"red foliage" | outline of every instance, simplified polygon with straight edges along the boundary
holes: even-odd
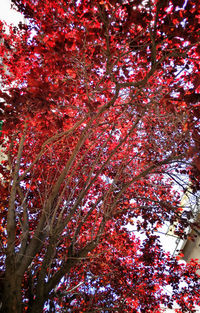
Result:
[[[11,27],[8,35],[4,30],[4,25],[0,25],[1,38],[0,51],[1,60],[0,73],[2,78],[0,112],[0,117],[4,122],[2,136],[2,149],[7,157],[1,167],[2,183],[1,227],[2,247],[0,265],[3,289],[1,311],[6,312],[99,312],[160,312],[163,305],[171,307],[176,300],[183,312],[191,312],[198,298],[199,287],[196,262],[185,266],[163,252],[158,239],[154,232],[167,221],[173,223],[180,216],[179,195],[174,188],[173,178],[180,174],[190,175],[194,192],[199,190],[200,163],[199,98],[199,25],[200,5],[193,0],[183,1],[113,1],[109,0],[95,1],[11,0],[27,19],[27,25],[19,24],[18,28]],[[135,230],[145,233],[145,240],[141,241],[126,227],[130,223],[135,225]],[[179,235],[184,237],[184,229],[190,224],[190,220],[180,219]],[[169,285],[173,288],[171,297],[164,289]],[[186,287],[180,288],[180,282],[184,282]]]

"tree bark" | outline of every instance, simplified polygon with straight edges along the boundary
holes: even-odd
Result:
[[[9,275],[7,274],[4,281],[2,293],[1,305],[0,312],[3,313],[21,313],[23,309],[22,308],[21,289],[21,277],[17,277],[14,273],[9,273]]]
[[[44,306],[45,302],[45,301],[42,297],[40,298],[35,300],[32,305],[28,307],[27,313],[42,313],[43,311]]]

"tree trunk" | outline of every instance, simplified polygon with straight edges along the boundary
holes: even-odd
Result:
[[[45,301],[42,297],[40,298],[35,300],[32,304],[33,305],[30,305],[27,311],[27,313],[42,313],[43,311]]]
[[[1,296],[2,296],[1,303],[0,312],[3,313],[21,313],[22,311],[21,291],[21,278],[17,277],[15,276],[17,275],[12,275],[9,277],[7,276],[4,281],[3,286],[3,288]]]

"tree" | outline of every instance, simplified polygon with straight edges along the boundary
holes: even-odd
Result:
[[[59,1],[12,0],[13,4],[27,19],[27,24],[11,27],[7,34],[2,23],[0,53],[2,60],[1,118],[4,122],[2,134],[2,148],[8,157],[1,167],[3,178],[1,188],[2,201],[1,208],[1,312],[8,312],[116,312],[160,312],[163,305],[171,307],[176,300],[182,312],[193,312],[194,304],[198,302],[199,288],[197,271],[199,264],[195,261],[186,266],[163,251],[155,231],[167,221],[172,223],[179,219],[178,234],[184,237],[184,228],[192,221],[181,216],[180,197],[174,186],[174,176],[183,174],[190,176],[194,192],[199,189],[199,106],[199,26],[198,22],[200,5],[193,0],[183,1],[118,1],[104,0],[97,2],[92,0],[78,1]],[[145,233],[145,239],[141,240],[127,227],[133,223],[137,231]],[[172,289],[172,296],[165,289],[169,284]],[[184,281],[184,288],[179,284]]]

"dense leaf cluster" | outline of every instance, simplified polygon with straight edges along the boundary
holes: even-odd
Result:
[[[0,258],[1,306],[0,310],[5,313],[28,312],[146,312],[161,312],[163,306],[172,307],[175,300],[183,312],[192,312],[198,301],[200,288],[197,271],[199,264],[193,260],[191,264],[185,265],[164,252],[155,233],[166,222],[179,223],[175,233],[184,238],[186,227],[193,227],[193,217],[191,211],[183,215],[180,205],[180,195],[190,179],[192,192],[198,192],[200,171],[199,86],[199,25],[200,5],[197,1],[139,0],[82,0],[78,1],[52,0],[12,0],[16,9],[26,17],[26,26],[21,22],[17,28],[11,26],[7,33],[1,21],[0,28],[1,41],[0,46],[1,65],[0,117],[3,121],[1,149],[5,157],[1,165],[1,187],[0,228],[2,241]],[[144,233],[144,240],[139,239],[136,232]],[[178,180],[180,193],[174,185]],[[131,224],[138,232],[131,231]],[[198,224],[194,224],[197,232]]]

